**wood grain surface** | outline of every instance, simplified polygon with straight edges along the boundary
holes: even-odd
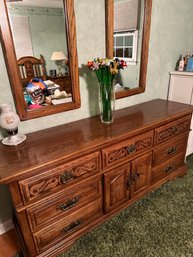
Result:
[[[164,100],[158,99],[116,111],[114,122],[110,125],[102,124],[99,116],[93,117],[63,125],[28,134],[27,135],[27,139],[21,144],[17,146],[10,146],[0,145],[0,183],[6,183],[20,177],[25,174],[36,169],[44,167],[46,168],[48,165],[61,164],[64,160],[69,161],[75,156],[80,157],[86,153],[90,153],[101,149],[101,146],[110,146],[114,143],[120,142],[124,139],[146,131],[152,128],[157,124],[163,125],[168,122],[178,117],[182,117],[192,113],[193,107],[188,105]]]

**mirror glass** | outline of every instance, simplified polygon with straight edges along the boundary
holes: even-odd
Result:
[[[138,87],[139,83],[140,62],[141,52],[142,35],[143,27],[143,13],[144,9],[143,6],[144,0],[114,0],[114,40],[113,57],[117,57],[126,61],[128,66],[125,70],[120,70],[117,78],[116,85],[116,91],[132,89]]]
[[[15,103],[16,108],[21,120],[25,120],[75,109],[80,107],[80,98],[77,54],[75,16],[73,0],[6,0],[0,2],[0,13],[1,41],[11,87]]]
[[[141,93],[145,91],[148,56],[149,40],[151,16],[152,0],[106,0],[106,54],[108,58],[113,58],[117,57],[127,62],[127,67],[123,70],[119,70],[119,73],[117,77],[115,89],[116,93],[116,99],[120,98],[125,97],[132,95]]]
[[[68,51],[66,33],[66,26],[65,22],[63,0],[59,0],[55,1],[53,6],[53,1],[37,1],[23,0],[25,1],[7,2],[7,7],[15,49],[16,57],[19,67],[22,83],[25,102],[28,111],[50,105],[57,105],[72,101],[72,92],[68,56]],[[28,57],[34,57],[43,61],[42,65],[35,65],[31,67],[29,61],[34,59]],[[41,74],[37,74],[39,70]]]

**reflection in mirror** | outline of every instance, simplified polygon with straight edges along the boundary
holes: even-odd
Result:
[[[4,48],[4,53],[13,93],[18,111],[21,119],[29,119],[51,114],[80,107],[80,99],[78,77],[77,57],[75,28],[74,5],[74,1],[60,0],[45,0],[25,0],[21,1],[15,0],[6,0],[4,4],[0,3],[1,14],[0,15],[0,20],[2,28],[2,41]],[[6,46],[9,41],[10,47]]]
[[[126,61],[128,66],[124,71],[120,71],[117,77],[116,86],[116,98],[120,98],[144,92],[145,88],[148,54],[149,36],[151,13],[152,0],[106,0],[106,13],[107,17],[106,24],[106,40],[107,56],[110,58],[117,57]]]
[[[114,0],[114,43],[113,56],[123,59],[126,61],[129,68],[124,71],[120,70],[119,75],[116,82],[116,91],[125,90],[137,87],[139,83],[140,58],[141,52],[141,43],[143,26],[143,22],[140,23],[140,21],[143,21],[143,1],[137,0]]]
[[[44,106],[55,105],[72,101],[70,77],[69,77],[67,41],[66,36],[66,26],[64,16],[63,0],[56,0],[57,8],[51,8],[49,5],[49,1],[45,2],[46,5],[40,5],[41,1],[40,0],[37,6],[35,1],[23,1],[15,2],[7,2],[8,10],[15,49],[17,61],[19,66],[20,76],[22,83],[27,110],[41,108]]]

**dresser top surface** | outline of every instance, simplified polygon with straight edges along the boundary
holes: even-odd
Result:
[[[115,112],[115,118],[113,123],[109,125],[101,123],[99,116],[89,118],[51,128],[27,134],[27,139],[21,144],[17,146],[6,146],[0,143],[0,183],[7,183],[35,169],[40,169],[46,165],[52,165],[71,158],[80,156],[93,151],[98,150],[103,146],[113,143],[117,143],[127,137],[128,138],[134,135],[139,134],[152,128],[161,125],[174,119],[192,113],[193,107],[188,105],[164,100],[158,99],[143,103],[130,107],[119,110]]]
[[[193,76],[193,72],[179,71],[173,71],[169,73],[171,74],[169,75],[182,76]]]

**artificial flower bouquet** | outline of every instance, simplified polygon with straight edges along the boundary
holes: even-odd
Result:
[[[127,65],[125,61],[123,60],[119,60],[118,58],[112,59],[96,58],[92,61],[88,61],[87,65],[89,69],[90,69],[95,72],[100,86],[99,89],[100,102],[101,120],[104,123],[111,123],[113,120],[113,113],[115,105],[115,101],[114,82],[116,77],[119,69],[124,69]]]
[[[96,58],[92,61],[88,61],[87,66],[92,70],[96,72],[97,80],[98,78],[99,83],[112,83],[116,77],[119,69],[124,69],[124,67],[127,67],[127,63],[123,60],[119,60],[118,58],[112,59],[98,58]]]

